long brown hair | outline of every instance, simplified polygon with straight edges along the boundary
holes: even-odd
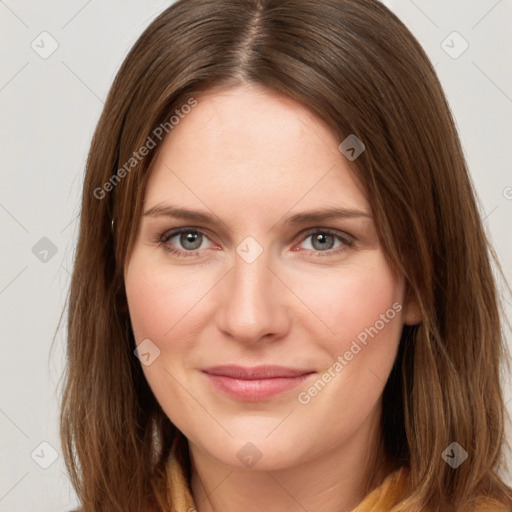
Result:
[[[353,133],[365,144],[365,152],[350,165],[368,195],[384,252],[392,268],[405,276],[409,292],[420,304],[422,320],[418,326],[404,327],[398,356],[384,392],[382,430],[385,447],[397,466],[410,467],[410,491],[399,511],[455,510],[486,496],[512,508],[512,490],[498,477],[503,458],[505,409],[500,382],[500,365],[509,359],[502,336],[497,291],[490,263],[492,253],[484,232],[457,132],[439,81],[425,53],[410,32],[386,7],[374,0],[179,0],[152,22],[128,54],[113,83],[91,145],[84,182],[79,236],[69,298],[67,365],[62,401],[61,434],[66,465],[84,512],[166,510],[165,468],[176,430],[154,398],[133,351],[135,347],[124,291],[123,271],[134,240],[149,172],[159,147],[155,129],[164,126],[163,136],[172,131],[171,115],[205,91],[252,83],[278,91],[310,107],[342,141]],[[467,451],[469,459],[455,470],[442,459],[443,452],[454,441]],[[144,152],[138,150],[149,145],[149,137],[157,147]]]

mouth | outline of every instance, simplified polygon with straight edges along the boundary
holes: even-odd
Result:
[[[216,390],[235,399],[245,401],[261,401],[272,397],[294,388],[315,372],[311,370],[297,369],[278,366],[268,366],[246,367],[234,365],[225,365],[206,368],[201,370]]]

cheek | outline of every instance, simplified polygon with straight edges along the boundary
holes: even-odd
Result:
[[[350,346],[351,341],[359,336],[363,341],[368,329],[375,333],[372,327],[376,326],[380,337],[398,337],[402,327],[402,304],[404,287],[403,278],[397,279],[392,273],[380,252],[373,252],[366,261],[359,264],[341,267],[336,271],[327,272],[313,276],[297,278],[297,293],[310,310],[315,313],[316,318],[309,314],[312,329],[316,323],[315,329],[324,341],[322,342],[329,352],[333,354]]]
[[[382,343],[386,342],[392,352],[402,327],[401,315],[403,295],[401,283],[397,282],[388,271],[387,267],[368,271],[362,275],[351,276],[346,282],[342,304],[346,305],[339,310],[338,316],[333,318],[334,331],[341,334],[343,339],[352,341],[357,339],[363,345],[371,339],[379,339]]]
[[[125,285],[132,326],[137,342],[147,338],[151,339],[155,344],[160,345],[178,329],[190,320],[197,311],[201,300],[212,286],[207,279],[193,279],[193,275],[187,272],[178,272],[171,267],[147,263],[137,254],[133,254],[125,276]]]
[[[390,271],[383,257],[374,253],[371,261],[364,265],[344,268],[334,280],[332,274],[324,280],[315,278],[315,286],[309,282],[309,290],[314,290],[309,296],[311,309],[319,312],[323,322],[329,326],[330,332],[317,321],[318,345],[324,352],[324,365],[316,381],[306,388],[301,389],[298,399],[308,413],[307,419],[316,415],[330,425],[326,431],[339,433],[339,429],[348,431],[363,422],[378,402],[395,361],[403,324],[402,318],[404,283],[402,278],[397,279]],[[316,420],[312,419],[307,428],[313,428]]]
[[[193,389],[193,383],[189,381],[189,368],[187,354],[193,341],[197,337],[199,325],[197,318],[204,317],[201,300],[213,285],[206,280],[193,279],[192,272],[180,272],[169,266],[153,263],[150,256],[145,258],[144,251],[134,251],[125,275],[125,285],[131,322],[137,344],[148,338],[159,349],[159,356],[147,365],[143,364],[142,368],[148,383],[161,406],[168,416],[178,428],[185,428],[190,421],[205,420],[186,390]]]

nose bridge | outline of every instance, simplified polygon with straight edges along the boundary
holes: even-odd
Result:
[[[262,254],[253,260],[244,258],[243,254],[236,254],[233,269],[225,284],[225,291],[219,317],[219,328],[234,337],[242,341],[256,341],[264,336],[281,334],[287,327],[287,319],[285,313],[285,309],[282,304],[283,294],[276,294],[275,287],[275,279],[268,267],[269,262],[266,254]]]
[[[233,294],[244,300],[249,306],[252,302],[255,305],[259,303],[262,305],[266,302],[271,301],[270,290],[271,285],[270,280],[271,274],[267,267],[267,263],[266,258],[261,257],[252,262],[248,262],[240,257],[236,257],[233,272]]]

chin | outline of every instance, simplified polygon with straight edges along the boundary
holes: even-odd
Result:
[[[268,471],[283,469],[302,463],[314,456],[314,450],[303,440],[312,438],[310,434],[297,432],[291,435],[289,426],[286,431],[280,433],[274,432],[268,435],[271,430],[258,430],[254,435],[250,435],[251,430],[247,429],[242,433],[229,432],[234,436],[222,435],[220,439],[213,438],[192,440],[194,438],[189,438],[195,445],[215,459],[225,465],[241,469]],[[274,429],[279,422],[274,422],[273,427]]]

